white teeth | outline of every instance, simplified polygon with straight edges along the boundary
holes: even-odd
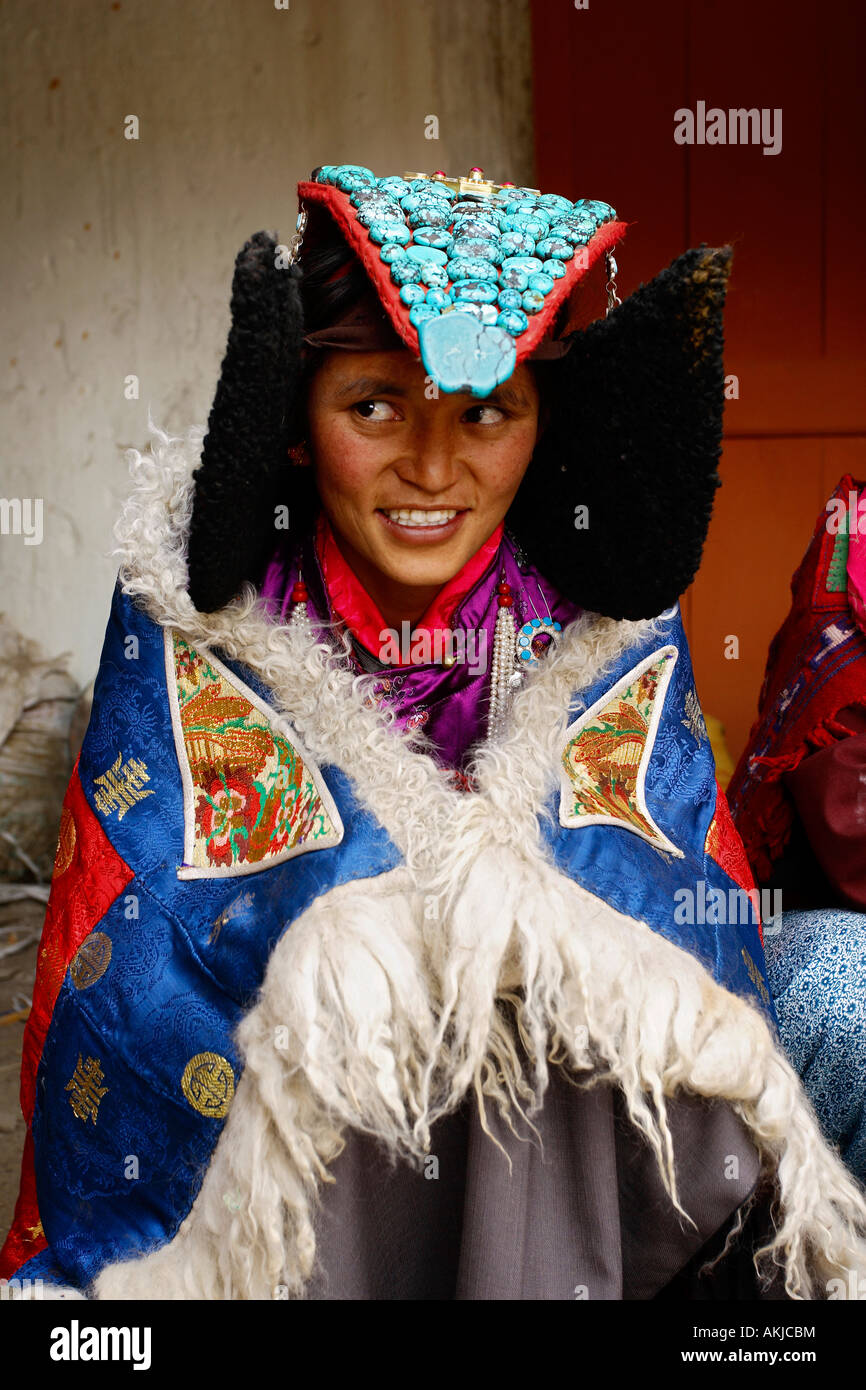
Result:
[[[426,511],[418,509],[383,509],[390,519],[402,525],[411,526],[428,526],[441,525],[447,523],[457,515],[457,509],[449,510]]]

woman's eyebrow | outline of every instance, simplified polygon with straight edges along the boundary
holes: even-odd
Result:
[[[337,402],[353,397],[357,399],[365,399],[372,398],[378,394],[384,393],[404,397],[406,393],[405,389],[397,383],[385,378],[359,377],[336,390],[334,398]]]

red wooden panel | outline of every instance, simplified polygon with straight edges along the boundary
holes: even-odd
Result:
[[[723,722],[731,755],[736,763],[754,718],[770,640],[790,607],[790,579],[809,543],[815,518],[826,497],[823,470],[824,443],[821,439],[733,441],[726,446],[721,472],[723,483],[716,496],[716,503],[699,575],[691,589],[689,634],[698,692],[705,709]],[[732,634],[739,640],[739,658],[725,659],[725,641]]]

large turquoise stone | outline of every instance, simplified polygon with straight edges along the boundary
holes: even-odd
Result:
[[[449,312],[423,322],[418,330],[422,361],[427,372],[444,392],[468,391],[478,397],[486,396],[513,373],[516,361],[515,340],[502,328],[494,324],[486,324],[465,313]]]

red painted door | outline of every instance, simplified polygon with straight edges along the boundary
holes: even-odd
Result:
[[[589,0],[585,9],[568,0],[532,0],[537,185],[547,191],[605,199],[632,225],[618,255],[620,294],[629,293],[691,245],[733,243],[735,250],[726,317],[726,371],[737,378],[738,399],[728,401],[720,488],[700,573],[682,602],[701,700],[707,712],[721,718],[735,762],[754,716],[769,640],[788,610],[789,582],[825,500],[845,471],[866,479],[866,295],[861,230],[866,210],[866,102],[862,74],[866,50],[866,11],[834,0],[817,7],[803,3],[641,3],[637,0]],[[682,145],[673,138],[678,109],[697,111],[698,101],[710,108],[781,111],[781,119],[768,115],[767,135],[782,134],[778,153],[763,153],[763,144]],[[739,656],[725,659],[728,637],[737,636]]]

